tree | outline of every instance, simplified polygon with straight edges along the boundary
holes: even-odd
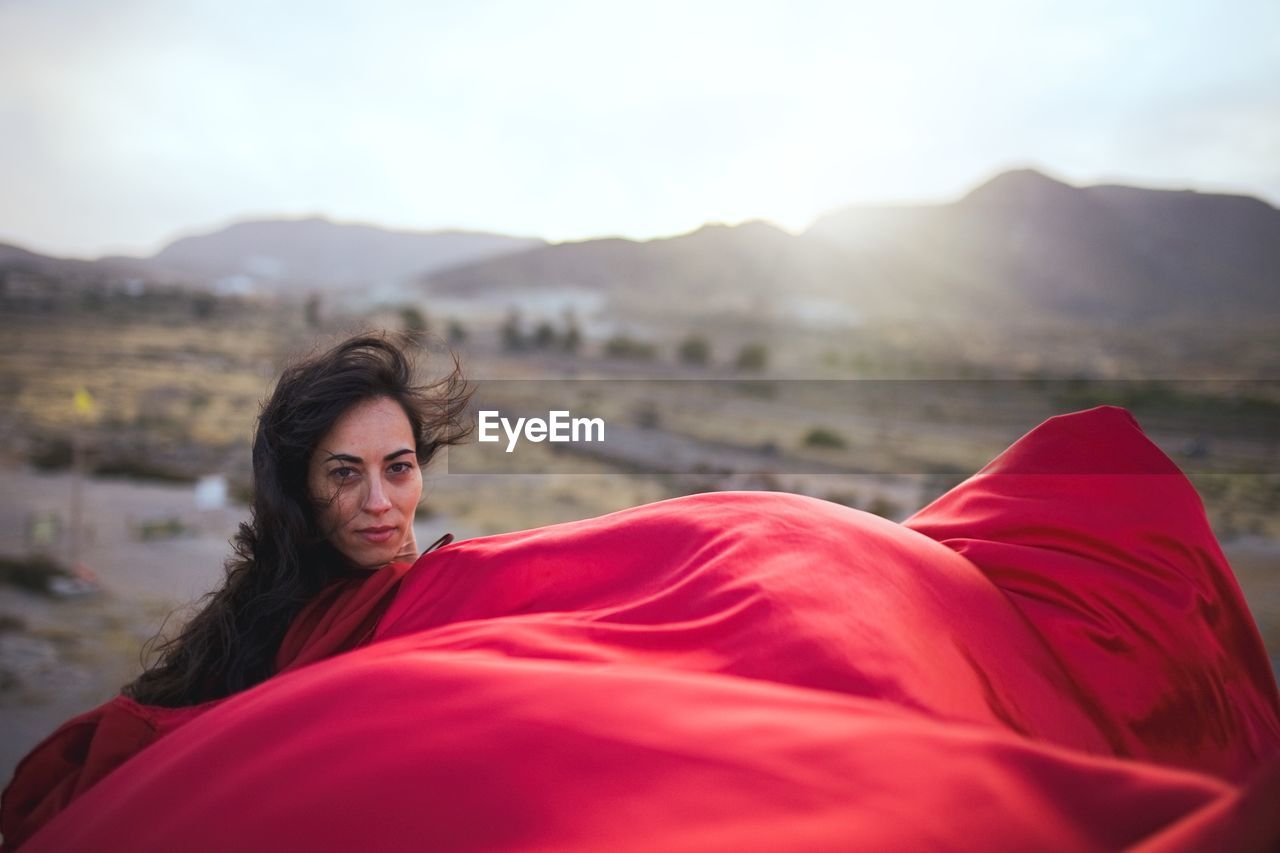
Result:
[[[192,305],[192,310],[194,317],[198,320],[205,320],[209,319],[214,315],[217,304],[216,297],[211,294],[205,293],[198,293],[193,296]]]
[[[523,350],[526,345],[521,316],[518,309],[512,308],[509,312],[501,328],[501,336],[503,348],[509,351],[516,351]]]
[[[556,342],[556,333],[554,328],[549,321],[543,320],[535,327],[532,340],[532,344],[535,348],[544,349],[552,347]]]
[[[401,321],[404,330],[412,340],[419,343],[427,336],[429,329],[428,319],[416,305],[405,305],[400,310]]]
[[[565,330],[561,342],[561,348],[568,353],[575,354],[581,346],[582,337],[575,314],[571,308],[565,311]]]
[[[680,343],[678,351],[679,360],[683,363],[691,365],[703,366],[710,362],[710,345],[705,337],[697,335],[690,335]]]
[[[845,440],[839,433],[824,427],[814,427],[805,435],[804,444],[809,447],[837,449],[843,449],[847,446]]]
[[[768,359],[768,351],[764,344],[757,343],[745,344],[739,351],[735,363],[737,369],[748,371],[762,371],[767,367]]]
[[[653,344],[635,339],[625,334],[616,334],[605,343],[604,352],[607,357],[640,360],[652,360],[656,352]]]
[[[313,329],[318,328],[321,324],[321,311],[322,299],[320,294],[316,293],[310,293],[307,298],[304,307],[304,315],[307,326]]]

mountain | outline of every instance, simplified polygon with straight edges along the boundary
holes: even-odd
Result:
[[[1127,322],[1176,315],[1209,320],[1280,311],[1280,212],[1257,198],[1105,185],[1075,188],[1031,169],[1000,174],[952,204],[888,209],[850,207],[819,218],[803,236],[840,247],[855,258],[873,252],[900,273],[908,294],[941,299],[943,305],[970,302],[982,310],[1027,311],[1076,319]]]
[[[1074,187],[1028,168],[998,175],[955,202],[937,205],[849,207],[823,216],[798,237],[759,221],[735,226],[711,225],[678,237],[639,242],[614,238],[552,245],[424,275],[418,282],[428,295],[489,299],[570,288],[601,294],[604,311],[630,317],[680,319],[800,315],[846,311],[853,316],[907,321],[943,317],[959,322],[1045,320],[1118,326],[1158,319],[1207,323],[1280,315],[1280,211],[1250,197],[1112,186]]]
[[[381,289],[394,292],[404,279],[429,271],[480,261],[546,244],[541,240],[465,231],[414,232],[392,231],[368,225],[334,223],[321,218],[241,222],[214,232],[186,237],[175,241],[149,259],[150,263],[182,271],[220,285],[223,289],[263,290],[271,292],[359,290],[363,295]]]
[[[211,233],[179,239],[151,258],[107,258],[92,262],[49,258],[14,247],[0,247],[0,279],[8,291],[101,284],[127,287],[155,283],[274,293],[325,291],[361,299],[420,297],[477,301],[488,306],[532,305],[545,314],[557,314],[566,306],[611,322],[775,322],[843,326],[869,321],[907,322],[942,318],[957,326],[1047,322],[1082,328],[1204,328],[1223,335],[1246,325],[1262,331],[1280,324],[1280,211],[1253,197],[1108,185],[1075,187],[1029,168],[999,174],[954,202],[930,205],[849,207],[824,215],[798,236],[764,222],[704,226],[686,235],[643,241],[612,238],[563,243],[472,232],[400,232],[315,219],[244,222]]]
[[[736,226],[712,224],[678,237],[640,241],[612,238],[558,244],[422,276],[420,284],[434,296],[485,298],[491,301],[508,297],[517,302],[526,294],[583,291],[601,295],[611,308],[633,319],[670,320],[672,309],[712,317],[728,314],[748,315],[772,312],[798,290],[804,292],[821,289],[823,283],[844,271],[837,253],[807,245],[769,223],[755,221]]]
[[[0,244],[0,284],[6,294],[17,291],[72,292],[94,289],[129,289],[140,285],[193,286],[198,282],[193,276],[142,259],[112,258],[91,261],[59,258],[36,253],[12,244]]]

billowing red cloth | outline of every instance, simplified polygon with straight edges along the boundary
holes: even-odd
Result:
[[[979,474],[902,525],[809,497],[768,493],[706,494],[657,503],[590,520],[463,542],[424,556],[408,571],[366,645],[288,671],[242,694],[200,709],[189,718],[88,789],[32,837],[23,850],[586,848],[882,849],[887,848],[1104,849],[1145,844],[1151,849],[1268,849],[1280,842],[1280,703],[1259,637],[1191,486],[1120,409],[1100,409],[1046,421]]]
[[[410,565],[402,563],[392,563],[364,577],[359,575],[331,583],[296,616],[281,644],[275,662],[277,672],[285,672],[354,648],[369,640]]]
[[[222,701],[175,709],[142,705],[124,696],[119,696],[63,724],[42,742],[16,767],[14,777],[4,793],[0,822],[6,850],[20,844],[85,791],[144,748]],[[353,648],[368,640],[410,565],[395,562],[377,571],[351,576],[328,584],[294,619],[274,660],[278,672],[284,672]]]
[[[1192,485],[1166,456],[1145,438],[1135,420],[1124,410],[1110,407],[1053,419],[1019,441],[969,481],[917,513],[905,525],[947,545],[979,567],[1036,630],[1074,687],[1076,701],[1105,733],[1113,754],[1184,767],[1238,780],[1250,774],[1262,757],[1275,752],[1279,735],[1275,680],[1255,625]]]

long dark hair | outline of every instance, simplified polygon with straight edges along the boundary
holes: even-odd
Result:
[[[250,519],[239,526],[223,585],[200,600],[201,608],[177,636],[157,646],[157,660],[121,691],[139,703],[173,707],[197,704],[245,690],[273,675],[275,656],[293,617],[327,583],[351,570],[322,534],[306,483],[310,454],[343,413],[359,402],[382,397],[394,399],[404,410],[415,434],[418,463],[425,465],[442,446],[459,443],[470,431],[463,414],[471,393],[455,355],[451,373],[429,385],[415,385],[414,368],[405,351],[409,342],[362,334],[285,369],[259,415],[252,451],[253,493]]]

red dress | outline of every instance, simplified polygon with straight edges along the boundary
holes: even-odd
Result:
[[[1280,698],[1260,639],[1191,485],[1121,409],[1103,408],[1049,420],[965,483],[900,525],[821,500],[775,493],[717,493],[674,499],[588,520],[457,543],[363,586],[312,605],[291,630],[281,674],[239,695],[190,710],[143,709],[118,700],[60,729],[21,765],[4,801],[4,830],[31,834],[24,850],[823,848],[1174,849],[1275,847],[1280,838]]]

